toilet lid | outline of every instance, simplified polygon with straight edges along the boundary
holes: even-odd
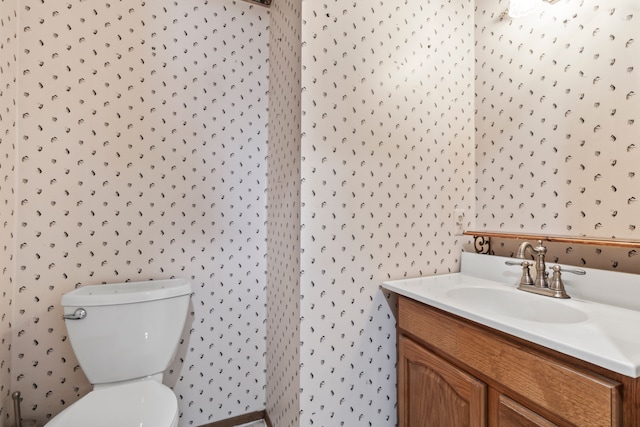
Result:
[[[178,413],[178,408],[176,396],[169,388],[152,379],[143,381],[111,386],[94,390],[67,408],[47,423],[45,427],[169,427],[173,425]]]

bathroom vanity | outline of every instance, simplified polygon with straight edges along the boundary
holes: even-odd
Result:
[[[597,301],[601,289],[586,282],[591,279],[601,281],[610,274],[615,275],[612,282],[599,283],[610,291],[620,291],[626,300],[638,304],[639,281],[634,275],[587,270],[585,277],[565,280],[568,292],[578,295],[569,300],[555,301],[549,298],[516,290],[518,271],[503,267],[505,258],[463,253],[462,272],[449,275],[385,282],[384,287],[398,294],[398,368],[399,426],[406,427],[455,425],[468,426],[640,426],[640,336],[636,325],[640,325],[640,311]]]

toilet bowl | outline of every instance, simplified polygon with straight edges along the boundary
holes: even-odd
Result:
[[[163,373],[173,361],[184,326],[191,292],[191,284],[183,278],[153,281],[85,286],[63,295],[61,302],[70,342],[81,368],[93,386],[93,390],[57,415],[47,423],[45,427],[177,427],[179,414],[177,398],[173,391],[162,383]]]
[[[169,388],[154,380],[150,379],[116,386],[102,388],[92,391],[54,417],[46,426],[53,427],[157,427],[161,426],[174,427],[178,426],[178,408],[176,396]]]

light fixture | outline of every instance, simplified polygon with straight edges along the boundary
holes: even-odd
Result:
[[[508,9],[503,12],[500,16],[500,20],[504,19],[507,15],[512,18],[518,18],[526,16],[531,14],[537,11],[542,3],[546,2],[550,4],[554,4],[560,0],[510,0]]]
[[[533,13],[538,10],[542,3],[542,0],[510,0],[508,11],[508,15],[512,18],[518,18],[526,16]]]
[[[244,0],[247,2],[256,4],[268,7],[271,5],[272,1],[273,0]]]

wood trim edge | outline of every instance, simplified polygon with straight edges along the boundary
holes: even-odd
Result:
[[[578,236],[546,235],[541,234],[508,232],[486,231],[475,231],[469,230],[462,234],[469,236],[479,236],[512,239],[535,240],[540,240],[552,243],[563,243],[589,245],[617,247],[635,249],[640,248],[640,241],[630,240],[632,239],[605,238]]]
[[[270,419],[269,415],[267,411],[265,411],[264,416],[264,420],[267,426],[268,427],[274,427],[274,426]]]
[[[266,420],[268,427],[273,427],[269,420],[267,422],[267,416],[266,411],[262,410],[263,411],[257,411],[214,422],[209,424],[206,424],[200,427],[234,427],[239,425],[248,423],[253,421]]]

